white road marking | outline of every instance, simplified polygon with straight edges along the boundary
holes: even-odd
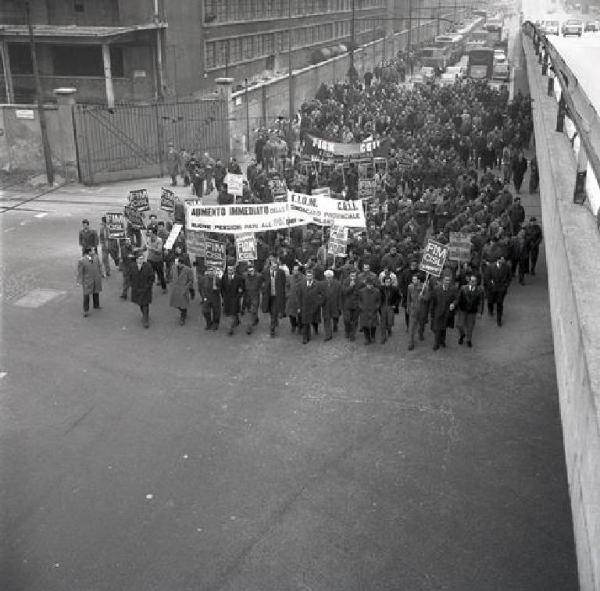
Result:
[[[4,378],[7,374],[8,373],[4,371],[0,371],[0,379]]]
[[[46,212],[41,212],[43,213],[39,213],[34,216],[36,218],[43,218],[47,216],[49,214]]]
[[[27,308],[37,308],[66,293],[67,292],[51,289],[34,289],[26,294],[14,303],[15,306]]]

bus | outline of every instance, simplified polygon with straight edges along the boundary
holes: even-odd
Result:
[[[493,74],[494,58],[494,48],[483,48],[471,49],[468,54],[467,77],[478,80],[491,79]]]
[[[455,64],[464,52],[466,45],[464,36],[460,34],[447,34],[441,35],[434,38],[434,42],[436,46],[443,46],[448,47],[450,54],[450,62]]]
[[[451,61],[451,50],[446,46],[440,45],[438,46],[434,46],[426,47],[421,50],[421,61],[423,66],[436,67],[443,71]]]

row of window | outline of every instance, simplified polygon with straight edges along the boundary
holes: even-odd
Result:
[[[211,70],[238,63],[250,61],[287,51],[289,46],[289,30],[283,30],[272,33],[258,34],[206,42],[205,47],[205,58],[206,70]],[[296,28],[292,30],[292,48],[297,49],[307,47],[325,42],[346,39],[351,35],[351,21],[347,20]],[[382,28],[382,20],[356,22],[356,34]]]
[[[288,17],[290,8],[293,16],[302,16],[352,10],[353,1],[355,10],[374,8],[385,8],[387,0],[204,0],[204,20],[205,24],[235,22],[268,18],[279,18]]]

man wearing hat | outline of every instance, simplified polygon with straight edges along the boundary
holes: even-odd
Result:
[[[100,309],[99,294],[102,289],[102,272],[100,262],[98,256],[91,247],[85,247],[83,256],[78,265],[77,285],[81,285],[83,290],[83,317],[89,316],[89,305],[90,295],[92,295],[94,309]]]
[[[285,316],[286,298],[286,288],[287,280],[285,272],[279,266],[277,259],[273,258],[270,263],[263,272],[262,293],[262,312],[270,314],[270,335],[272,338],[276,336],[276,329],[278,325],[279,318]]]
[[[378,322],[378,314],[381,302],[380,292],[375,286],[375,281],[372,276],[367,276],[364,280],[364,286],[359,292],[359,302],[360,324],[365,336],[365,344],[368,345],[375,342],[376,334],[376,330]]]
[[[263,278],[262,274],[257,273],[253,262],[248,262],[247,271],[245,279],[244,292],[244,309],[249,312],[248,323],[246,327],[247,334],[251,334],[259,321],[258,317],[258,313],[260,302],[260,295],[262,288]]]
[[[539,247],[543,237],[541,228],[537,221],[536,217],[532,216],[529,221],[529,222],[525,227],[525,236],[529,246],[529,255],[530,259],[529,268],[529,273],[533,276],[535,276],[535,269],[539,254]]]
[[[167,163],[168,173],[171,178],[171,185],[176,187],[177,183],[177,176],[179,173],[181,166],[180,155],[175,148],[173,143],[169,142],[168,146],[167,155]]]
[[[235,328],[239,323],[240,304],[244,291],[244,282],[242,277],[236,273],[235,262],[228,263],[227,270],[222,280],[223,312],[229,323],[228,333],[231,337],[234,333]]]
[[[82,219],[82,228],[79,233],[79,244],[82,250],[82,256],[85,255],[87,248],[91,248],[96,254],[99,241],[98,235],[96,231],[90,228],[88,219]]]
[[[324,272],[325,280],[323,283],[323,288],[324,300],[322,308],[323,320],[324,325],[325,341],[332,340],[333,332],[337,332],[339,319],[342,308],[342,292],[340,282],[334,278],[334,270],[328,269]]]
[[[149,306],[152,301],[152,290],[154,282],[154,271],[151,265],[145,260],[144,249],[137,249],[133,252],[136,258],[135,263],[129,266],[131,293],[131,301],[139,306],[142,313],[142,321],[144,328],[149,328]]]
[[[315,334],[318,334],[318,326],[321,317],[320,308],[324,301],[324,295],[321,285],[315,279],[312,269],[307,269],[306,274],[306,280],[298,294],[298,308],[297,315],[301,318],[302,326],[302,330],[303,344],[307,344],[311,337],[311,324]]]

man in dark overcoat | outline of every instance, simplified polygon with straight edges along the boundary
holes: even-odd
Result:
[[[325,341],[332,340],[333,332],[337,332],[339,319],[342,309],[342,291],[340,282],[334,276],[333,270],[329,269],[324,272],[325,279],[322,283],[324,299],[322,310],[325,337]]]
[[[483,314],[483,300],[484,300],[482,288],[478,284],[478,280],[477,275],[471,274],[468,278],[468,283],[460,288],[458,297],[457,306],[458,311],[457,318],[457,325],[459,332],[459,337],[458,344],[462,345],[466,336],[468,347],[472,347],[472,335],[476,320],[476,313]]]
[[[494,306],[496,306],[496,317],[498,326],[502,326],[503,304],[512,277],[511,270],[502,255],[496,262],[486,265],[484,273],[484,285],[486,292],[487,298],[488,312],[492,317],[494,313]]]
[[[234,265],[228,265],[227,271],[222,280],[223,313],[229,322],[228,333],[230,336],[234,334],[234,329],[239,323],[240,304],[244,291],[244,281],[242,277],[236,273],[236,269]]]
[[[375,287],[373,277],[367,276],[365,280],[364,285],[359,291],[359,304],[360,324],[365,336],[365,344],[370,344],[375,342],[379,310],[381,302],[380,290]]]
[[[154,270],[150,263],[145,260],[144,252],[141,248],[133,252],[136,258],[135,263],[129,265],[130,282],[131,288],[131,301],[139,306],[142,313],[142,323],[145,328],[149,328],[149,306],[152,301],[152,291],[154,280]]]
[[[345,337],[351,341],[355,340],[358,323],[359,313],[359,291],[360,287],[357,278],[357,270],[352,270],[342,284],[342,304],[344,323]]]
[[[276,259],[273,259],[263,272],[262,295],[262,312],[270,314],[270,336],[275,338],[277,325],[278,327],[279,318],[285,316],[286,298],[286,282],[287,280],[285,272],[280,268]]]
[[[247,271],[244,283],[244,308],[249,314],[246,330],[247,334],[251,334],[258,323],[258,313],[260,302],[260,298],[264,279],[262,274],[257,273],[253,262],[248,264]]]
[[[432,290],[430,308],[431,328],[434,334],[434,341],[433,350],[438,350],[440,346],[446,347],[446,330],[454,314],[457,298],[457,292],[455,288],[451,286],[451,276],[445,275],[442,279],[441,285],[438,285]]]
[[[324,301],[324,295],[322,287],[320,283],[315,281],[312,269],[306,270],[306,282],[302,285],[298,295],[298,314],[301,319],[302,325],[302,330],[303,344],[306,344],[311,338],[311,325],[315,334],[318,334],[318,325],[321,319],[320,309]]]
[[[216,270],[212,267],[207,269],[205,274],[200,277],[199,281],[199,289],[202,305],[204,318],[206,323],[205,330],[218,330],[221,313],[221,278],[217,276]]]

